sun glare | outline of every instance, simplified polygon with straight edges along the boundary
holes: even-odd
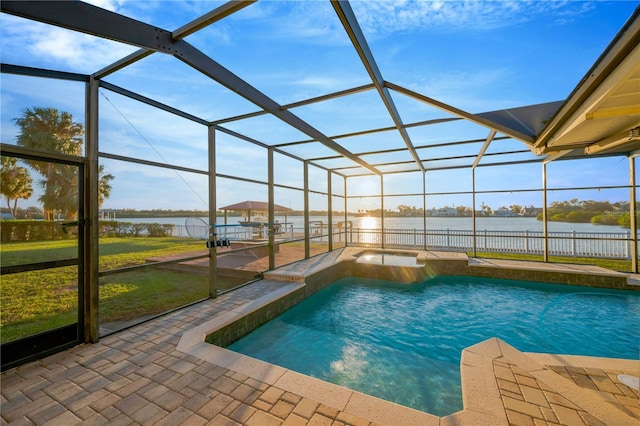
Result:
[[[366,229],[375,229],[379,227],[379,219],[372,217],[362,217],[361,220],[360,224],[361,228]]]

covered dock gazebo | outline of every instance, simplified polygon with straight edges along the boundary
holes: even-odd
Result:
[[[246,226],[261,226],[268,223],[267,216],[268,218],[269,203],[260,201],[246,201],[219,208],[224,212],[224,224],[228,225],[228,218],[227,213],[231,211],[234,212],[241,212],[243,220],[239,221],[240,224]],[[284,214],[284,222],[287,222],[287,217],[286,212],[293,210],[291,209],[277,204],[273,204],[274,213],[280,213]]]

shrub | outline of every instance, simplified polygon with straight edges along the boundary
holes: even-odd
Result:
[[[611,225],[615,226],[618,225],[619,219],[617,216],[604,214],[605,215],[597,215],[592,217],[591,219],[591,223],[596,224],[607,225]]]
[[[164,237],[171,236],[175,225],[165,224],[150,223],[146,224],[147,230],[147,235],[150,237]]]
[[[575,223],[588,223],[591,219],[593,213],[587,211],[581,210],[575,210],[570,212],[566,215],[566,219],[568,222]]]
[[[74,238],[75,233],[70,233],[63,227],[63,223],[55,221],[27,220],[4,220],[0,222],[0,234],[1,242],[24,241],[42,241],[66,239]]]
[[[169,224],[147,223],[137,223],[114,221],[100,221],[100,236],[121,237],[131,236],[136,237],[141,237],[145,236],[152,237],[164,237],[171,236],[176,225]]]

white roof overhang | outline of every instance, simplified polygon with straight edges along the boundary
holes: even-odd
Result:
[[[625,153],[631,155],[640,149],[640,7],[639,7],[593,66],[536,139],[533,147],[536,154],[551,154],[563,151],[582,151],[583,155]]]

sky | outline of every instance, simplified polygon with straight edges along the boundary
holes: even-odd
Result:
[[[350,2],[384,80],[473,113],[565,100],[639,4],[634,1],[356,1]],[[278,1],[262,0],[187,37],[185,40],[281,105],[372,83],[329,1]],[[199,170],[207,170],[207,129],[203,126],[150,107],[102,88],[100,92],[100,151]],[[156,53],[103,79],[203,119],[214,121],[259,110],[255,105],[170,56]],[[0,18],[0,57],[3,63],[90,74],[137,50],[138,48],[2,14]],[[203,174],[180,172],[103,158],[106,171],[114,175],[111,194],[102,207],[106,209],[208,209],[207,178]],[[335,139],[340,135],[394,125],[375,89],[289,110],[355,154],[405,146],[397,131]],[[52,107],[72,113],[75,121],[84,123],[84,86],[78,83],[3,74],[0,78],[2,142],[14,145],[19,131],[14,121],[30,106]],[[252,181],[267,181],[267,151],[218,131],[216,141],[218,174],[243,177],[244,181],[218,178],[217,208],[246,200],[267,200],[267,187]],[[627,158],[550,163],[548,170],[550,201],[574,198],[628,200],[628,189],[570,192],[571,187],[629,185]],[[476,171],[477,204],[485,203],[495,208],[513,204],[541,206],[541,167],[538,163],[501,167],[479,167]],[[204,1],[105,1],[91,2],[100,7],[172,31],[224,3]],[[469,168],[426,173],[427,191],[436,194],[428,199],[428,206],[472,205],[469,194],[448,194],[472,190]],[[260,116],[221,125],[268,145],[304,141],[310,137],[270,116]],[[489,129],[473,124],[456,122],[407,130],[416,147],[462,140],[485,140]],[[422,173],[389,174],[384,179],[385,209],[404,204],[421,206]],[[393,100],[404,123],[451,117],[447,113],[392,91]],[[366,196],[380,191],[380,177],[348,177],[347,193],[364,197],[349,202],[349,210],[380,208],[380,200]],[[483,142],[456,147],[418,150],[422,158],[433,158],[432,167],[470,165],[474,159],[454,160],[449,157],[478,153]],[[303,187],[302,166],[298,161],[276,153],[275,183],[290,187]],[[332,156],[336,153],[319,143],[285,146],[282,150],[305,159]],[[302,192],[278,187],[275,203],[302,210]],[[327,192],[326,170],[310,166],[310,186],[313,191]],[[527,151],[518,140],[493,141],[487,153]],[[364,160],[375,163],[412,160],[407,152],[367,155]],[[531,152],[495,155],[495,162],[535,159]],[[353,166],[349,159],[316,161],[325,168]],[[324,195],[312,195],[312,210],[328,205]],[[332,191],[344,195],[343,179],[333,178]],[[19,202],[19,206],[37,205],[36,196]],[[342,210],[341,200],[336,198],[333,209]]]

